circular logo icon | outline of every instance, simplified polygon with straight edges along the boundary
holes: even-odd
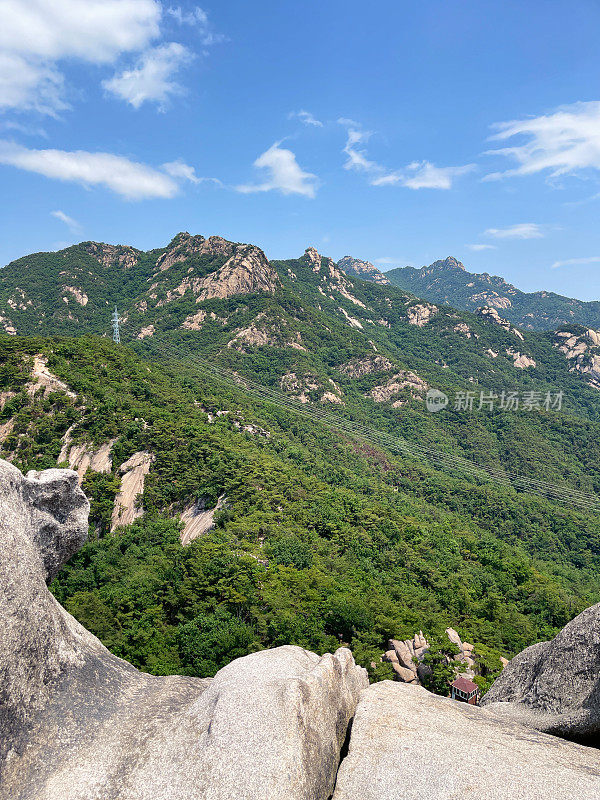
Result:
[[[434,413],[440,411],[448,405],[448,396],[439,390],[435,389],[429,389],[426,395],[426,406],[428,411]]]

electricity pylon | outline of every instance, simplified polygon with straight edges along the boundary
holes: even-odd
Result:
[[[120,322],[117,307],[116,305],[112,316],[112,320],[113,340],[116,343],[120,343]]]

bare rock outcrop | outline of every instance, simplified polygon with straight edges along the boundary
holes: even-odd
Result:
[[[409,307],[406,312],[409,324],[421,327],[425,326],[438,311],[438,309],[435,305],[428,303],[420,303]]]
[[[81,484],[88,470],[104,473],[110,473],[112,468],[112,461],[111,452],[116,440],[112,439],[96,448],[88,442],[73,444],[72,437],[73,425],[62,436],[62,446],[57,461],[58,465],[66,461],[70,469],[77,470],[79,482]]]
[[[346,256],[337,262],[337,267],[350,276],[356,277],[382,285],[390,285],[390,282],[381,271],[374,266],[371,262],[365,261],[350,256]]]
[[[225,506],[225,495],[221,495],[218,499],[217,504],[212,508],[207,508],[203,502],[196,502],[186,507],[181,513],[180,518],[183,524],[183,528],[180,535],[180,541],[183,546],[202,536],[214,527],[214,514]]]
[[[49,370],[47,358],[41,354],[36,354],[33,359],[33,364],[30,382],[27,384],[27,393],[32,396],[41,389],[45,397],[52,392],[63,392],[73,400],[76,396],[63,381],[62,381]]]
[[[128,269],[136,265],[141,255],[141,251],[129,246],[112,245],[104,243],[90,242],[84,242],[78,246],[85,250],[101,264],[105,267],[117,266],[123,268]]]
[[[395,674],[395,679],[405,683],[420,685],[423,675],[422,661],[431,647],[421,630],[412,639],[402,640],[389,639],[388,644],[388,650],[384,653],[382,660],[391,664]],[[462,641],[458,633],[452,628],[448,628],[445,632],[450,642],[458,648],[458,653],[452,658],[459,663],[459,669],[456,674],[470,679],[476,675],[476,655],[472,644]]]
[[[338,367],[339,372],[353,379],[360,379],[366,375],[378,372],[388,372],[394,369],[394,365],[387,357],[377,354],[358,358],[354,358]]]
[[[486,710],[433,695],[421,687],[384,681],[371,686],[362,693],[353,723],[348,755],[341,763],[333,800],[377,800],[400,797],[404,800],[448,800],[452,798],[469,798],[473,800],[565,800],[600,797],[600,763],[597,751],[500,720]]]
[[[212,679],[150,676],[113,655],[61,607],[45,586],[86,538],[88,506],[74,472],[56,469],[24,476],[11,465],[0,460],[0,776],[0,800],[244,800],[326,800],[332,793],[342,745],[361,690],[368,684],[365,670],[356,666],[349,651],[344,648],[322,657],[290,645],[256,653],[232,662]]]
[[[600,603],[585,610],[563,628],[553,640],[532,645],[513,658],[482,700],[482,705],[507,718],[515,720],[538,730],[576,740],[600,744]]]
[[[219,236],[212,236],[207,239],[201,235],[191,235],[187,232],[180,232],[172,241],[158,259],[156,264],[158,272],[164,272],[177,263],[183,262],[194,255],[220,255],[228,257],[232,254],[235,245]]]
[[[121,525],[128,525],[143,514],[143,510],[139,504],[139,500],[144,490],[145,479],[156,457],[151,452],[139,451],[134,454],[124,463],[120,466],[121,482],[120,489],[116,496],[111,521],[111,531]]]
[[[584,377],[589,385],[596,389],[600,389],[600,332],[589,328],[585,333],[577,332],[558,331],[555,335],[556,340],[554,346],[564,354],[569,364],[569,371],[579,373]]]
[[[385,384],[374,386],[366,396],[372,399],[377,403],[383,403],[391,401],[395,397],[402,392],[409,395],[413,399],[422,399],[422,395],[428,390],[428,384],[421,377],[414,373],[409,371],[402,371],[392,376]],[[392,402],[392,407],[397,408],[407,403],[406,399],[399,399]]]
[[[199,301],[214,298],[226,299],[235,295],[262,292],[272,293],[279,287],[280,283],[277,273],[271,266],[262,250],[252,245],[238,245],[235,251],[222,267],[202,280],[197,299]]]
[[[524,337],[522,333],[511,325],[509,321],[501,317],[495,307],[485,306],[480,308],[476,309],[476,313],[481,317],[501,327],[508,332],[513,334],[518,338],[523,341]]]

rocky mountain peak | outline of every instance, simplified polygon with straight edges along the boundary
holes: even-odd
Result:
[[[434,262],[430,265],[430,268],[437,269],[459,269],[466,272],[464,265],[454,257],[450,256],[442,260],[438,260]]]
[[[130,246],[114,245],[89,241],[82,243],[78,246],[98,261],[102,266],[107,267],[117,265],[126,269],[130,268],[136,265],[140,256],[140,251]]]
[[[309,246],[305,251],[305,256],[314,267],[320,268],[322,258],[316,248]]]
[[[175,264],[186,260],[196,254],[222,255],[228,257],[233,253],[236,245],[219,236],[212,236],[207,239],[201,235],[191,235],[186,232],[180,232],[175,236],[157,262],[157,272],[163,272]]]
[[[350,256],[344,256],[336,265],[349,276],[353,276],[382,285],[389,285],[390,281],[385,277],[383,273],[370,262],[361,260]]]
[[[220,269],[203,279],[201,291],[198,296],[198,301],[214,297],[223,299],[239,294],[245,294],[259,292],[274,292],[280,285],[279,277],[268,261],[263,251],[254,245],[239,245],[235,246],[227,242],[235,251]]]

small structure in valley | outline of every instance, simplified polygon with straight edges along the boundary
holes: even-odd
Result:
[[[473,681],[461,676],[456,679],[451,685],[451,699],[474,705],[478,705],[479,701],[479,688]]]

